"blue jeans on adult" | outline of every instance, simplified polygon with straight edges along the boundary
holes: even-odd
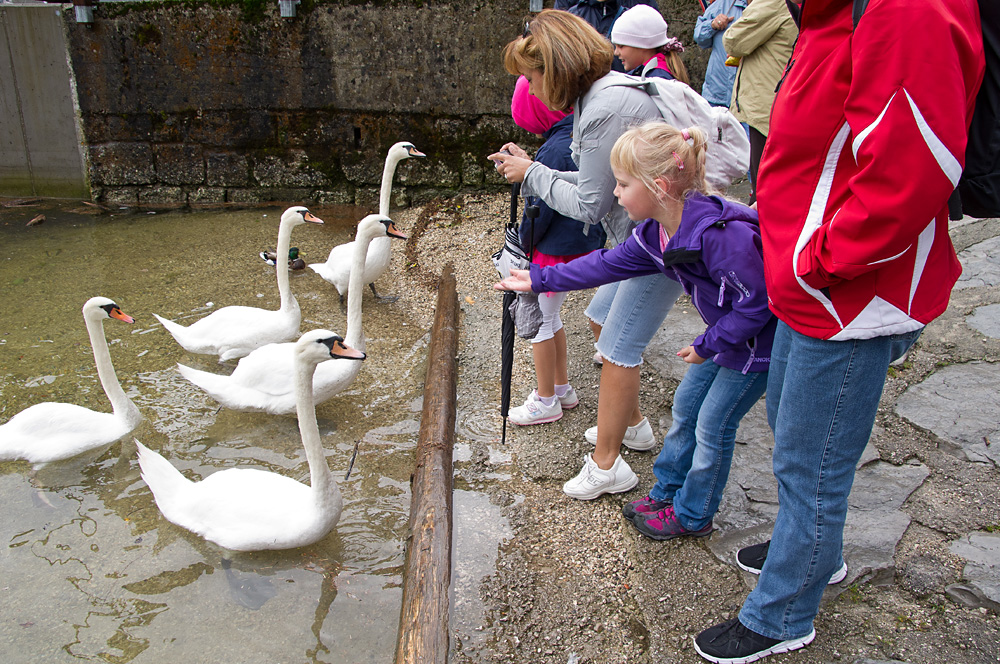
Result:
[[[720,366],[709,359],[701,364],[691,364],[674,395],[671,427],[664,438],[664,444],[654,464],[654,471],[657,481],[649,496],[658,501],[673,500],[674,511],[683,527],[691,531],[700,530],[710,523],[717,510],[729,475],[738,425],[742,418],[764,393],[767,382],[767,372],[746,374]]]
[[[809,636],[828,579],[842,564],[843,531],[856,465],[870,437],[890,362],[902,356],[923,330],[869,339],[830,341],[804,336],[779,321],[773,346],[767,389],[768,421],[774,433],[773,470],[778,483],[779,509],[768,554],[756,588],[749,594],[740,613],[740,622],[761,635],[783,640]]]

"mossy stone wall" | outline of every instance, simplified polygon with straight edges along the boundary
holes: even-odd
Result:
[[[279,200],[368,204],[376,198],[385,150],[397,140],[410,140],[431,158],[402,162],[397,175],[399,190],[419,200],[461,189],[505,186],[484,158],[507,140],[534,142],[509,119],[509,98],[514,79],[503,70],[500,57],[503,46],[523,30],[528,1],[483,0],[479,2],[303,0],[294,19],[280,19],[277,2],[103,3],[96,6],[93,26],[77,25],[68,11],[66,21],[93,198],[108,203],[147,206]],[[699,6],[694,0],[660,2],[672,32],[688,44]],[[705,57],[694,45],[684,54],[698,90]]]

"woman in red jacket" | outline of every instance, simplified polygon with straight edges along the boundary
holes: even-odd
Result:
[[[977,0],[871,0],[855,29],[852,18],[852,0],[808,0],[802,4],[800,36],[774,104],[759,174],[758,207],[763,243],[766,284],[771,310],[779,317],[767,387],[768,418],[774,433],[773,466],[779,489],[779,509],[770,542],[743,549],[736,555],[740,566],[761,575],[737,617],[702,632],[695,640],[696,651],[712,662],[745,662],[803,647],[815,638],[813,624],[826,583],[843,569],[843,530],[856,464],[869,440],[889,363],[907,350],[927,323],[943,312],[961,269],[947,233],[947,201],[961,174],[968,128],[985,64]]]

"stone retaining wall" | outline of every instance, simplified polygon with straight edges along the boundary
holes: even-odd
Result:
[[[101,3],[91,26],[76,24],[72,12],[65,12],[70,56],[75,79],[93,199],[112,204],[150,206],[286,200],[368,204],[376,198],[385,151],[397,140],[410,140],[431,158],[401,163],[397,176],[398,189],[419,200],[461,189],[505,186],[486,161],[484,156],[507,140],[534,141],[509,120],[509,97],[513,81],[499,62],[503,46],[521,31],[528,3],[493,0],[479,2],[304,0],[293,20],[278,17],[278,3],[215,1],[211,3]],[[680,7],[670,29],[688,42],[699,7],[695,0],[660,2],[666,16],[672,3]],[[694,47],[687,54],[692,72],[704,71],[704,54]]]

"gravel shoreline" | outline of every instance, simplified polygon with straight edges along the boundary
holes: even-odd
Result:
[[[561,311],[567,331],[570,378],[582,401],[552,426],[508,428],[506,451],[512,453],[510,480],[484,483],[493,503],[502,507],[514,535],[500,545],[495,571],[481,583],[479,594],[485,608],[482,626],[452,626],[452,662],[463,664],[498,662],[622,663],[627,662],[702,662],[691,646],[694,634],[737,613],[752,581],[734,566],[720,562],[702,540],[683,539],[660,543],[643,538],[620,516],[621,505],[651,486],[654,453],[628,453],[627,459],[641,480],[636,491],[583,503],[564,496],[561,484],[579,471],[582,455],[590,451],[582,432],[596,421],[598,370],[592,363],[593,343],[583,312],[591,292],[572,293]],[[942,534],[923,525],[937,518],[922,518],[912,524],[897,548],[897,577],[881,583],[860,583],[825,601],[816,623],[817,640],[806,649],[774,658],[788,664],[881,661],[972,663],[1000,662],[1000,618],[990,611],[960,606],[944,598],[940,581],[927,583],[899,570],[906,561],[923,560],[939,568],[943,578],[961,578],[961,563],[944,547]],[[499,400],[499,293],[491,289],[497,275],[488,257],[501,243],[503,226],[509,215],[509,194],[456,197],[401,211],[393,216],[411,236],[406,252],[393,255],[400,301],[420,323],[430,326],[436,276],[447,262],[454,264],[462,316],[459,378],[471,393],[458,397]],[[642,370],[641,407],[660,436],[677,381],[660,375],[648,362]],[[953,517],[955,506],[947,497],[969,500],[995,500],[995,481],[987,487],[945,478],[941,519]],[[534,385],[529,344],[520,340],[516,343],[512,399],[516,405]],[[473,459],[460,470],[466,478],[495,473],[487,443],[472,441]],[[915,453],[912,448],[881,435],[879,448],[884,460],[899,464]],[[895,399],[909,383],[927,374],[918,367],[888,381],[885,400]],[[932,497],[922,495],[912,510],[937,509]],[[956,523],[944,532],[963,532]]]

